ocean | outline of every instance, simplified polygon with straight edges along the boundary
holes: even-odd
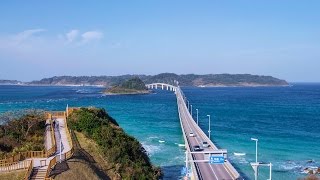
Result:
[[[194,117],[196,108],[199,109],[199,125],[206,133],[208,129],[208,123],[207,114],[211,115],[211,138],[218,147],[228,149],[228,158],[241,173],[245,179],[253,179],[253,171],[249,163],[255,161],[255,142],[251,141],[250,137],[259,138],[258,151],[258,161],[273,164],[273,179],[286,180],[296,179],[305,176],[303,170],[308,167],[320,167],[320,161],[320,84],[294,84],[290,87],[232,87],[206,88],[184,87],[182,89],[193,107]],[[181,170],[184,164],[184,149],[179,145],[184,144],[179,120],[174,92],[158,90],[151,94],[143,95],[102,95],[102,87],[70,87],[48,86],[15,86],[5,85],[0,87],[0,113],[17,110],[31,108],[49,110],[65,110],[67,103],[70,107],[91,106],[105,108],[110,115],[115,118],[122,128],[129,134],[138,139],[147,151],[151,160],[154,164],[162,167],[164,174],[164,179],[181,179]],[[259,179],[267,179],[269,175],[268,166],[260,169]],[[233,153],[244,153],[244,156],[237,156]]]

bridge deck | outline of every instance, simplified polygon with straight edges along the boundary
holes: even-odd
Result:
[[[192,150],[192,146],[198,145],[201,147],[202,142],[205,141],[211,146],[203,149],[205,151],[213,151],[218,149],[212,142],[204,133],[195,122],[189,112],[184,100],[181,89],[178,87],[176,92],[178,108],[181,123],[186,141],[188,151]],[[197,174],[197,179],[212,180],[230,180],[239,178],[239,174],[230,163],[231,162],[227,161],[223,164],[216,165],[206,162],[194,162],[196,169],[192,171]],[[193,160],[209,160],[204,158],[204,153],[197,153],[190,156]],[[195,135],[195,137],[189,137],[189,132],[193,132]]]

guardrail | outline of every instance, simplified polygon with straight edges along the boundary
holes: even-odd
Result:
[[[8,163],[0,165],[0,172],[9,172],[15,170],[21,169],[25,169],[29,167],[29,161],[22,161],[20,162],[16,162]]]
[[[66,113],[64,113],[64,117],[63,118],[65,122],[65,127],[67,138],[68,141],[71,149],[65,153],[61,155],[61,159],[66,160],[72,157],[74,152],[74,149],[70,133],[70,131],[67,124],[67,120]],[[51,171],[57,163],[58,159],[57,157],[59,157],[60,159],[60,155],[58,155],[53,158],[53,159],[50,160],[46,173],[45,180],[51,180],[53,179],[49,177]]]
[[[52,116],[52,118],[62,118],[60,117],[65,118],[66,116],[66,112],[64,111],[52,111],[54,112],[50,112]]]
[[[56,140],[55,136],[54,129],[52,121],[52,119],[50,119],[50,131],[51,141],[52,147],[48,150],[46,152],[46,156],[48,157],[54,154],[55,154],[55,153],[57,149]]]
[[[32,174],[33,166],[33,160],[31,160],[29,164],[28,169],[23,179],[25,180],[29,180]]]
[[[0,160],[0,166],[3,164],[11,163],[19,161],[21,157],[21,156],[20,152],[19,154],[11,156],[11,157]]]
[[[50,173],[52,169],[57,163],[57,157],[55,156],[54,158],[50,160],[46,173],[45,177],[48,178],[49,178]]]
[[[187,151],[190,152],[191,152],[191,151],[188,139],[187,140],[186,135],[183,127],[183,123],[181,117],[180,111],[179,110],[179,106],[180,108],[179,103],[178,105],[178,111],[180,122],[181,127],[183,134],[184,139],[186,146]],[[192,169],[193,171],[194,169],[196,173],[192,173],[193,175],[193,179],[195,178],[196,180],[200,179],[198,175],[199,174],[200,174],[199,170],[195,163],[193,162],[191,163]],[[188,158],[193,159],[193,157],[190,157],[193,155],[187,154]],[[178,99],[177,98],[177,103],[178,103]]]
[[[230,162],[227,160],[224,164],[224,165],[226,168],[226,169],[234,179],[236,179],[240,177],[240,175]],[[202,130],[195,121],[190,122],[196,127],[197,131],[200,132],[200,136],[204,137],[210,145],[211,147],[212,145],[213,149],[218,150],[218,149],[212,142],[208,137]],[[190,117],[189,118],[193,119],[193,118],[190,113],[188,113],[186,114]],[[185,108],[187,108],[185,101],[184,104]],[[179,87],[180,92],[182,92],[182,91]]]

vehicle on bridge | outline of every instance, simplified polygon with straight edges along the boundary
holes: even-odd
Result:
[[[211,147],[210,146],[207,141],[203,141],[202,143],[202,147],[205,148]]]
[[[199,145],[195,145],[194,147],[193,145],[193,151],[202,151],[203,150]]]
[[[195,137],[196,135],[192,132],[190,132],[189,135],[191,137]]]

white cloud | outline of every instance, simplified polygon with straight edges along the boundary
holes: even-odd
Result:
[[[99,40],[103,38],[103,33],[98,31],[88,31],[86,32],[81,35],[82,37],[82,43],[87,43],[91,41],[94,41]]]
[[[19,43],[32,37],[36,34],[47,30],[43,29],[29,29],[31,30],[26,30],[15,35],[14,35],[13,39],[18,43]]]
[[[73,29],[75,30],[72,30],[66,34],[67,42],[70,43],[76,40],[79,35],[79,30]]]
[[[3,35],[0,31],[0,55],[5,55],[9,57],[14,56],[18,56],[25,57],[28,55],[33,56],[37,56],[40,54],[51,56],[48,54],[52,54],[63,53],[72,49],[74,49],[80,46],[84,46],[84,48],[87,48],[86,45],[93,41],[97,41],[101,40],[104,36],[102,32],[98,31],[89,31],[81,33],[81,31],[77,29],[72,29],[63,34],[58,35],[42,34],[46,29],[30,29],[17,33]]]

